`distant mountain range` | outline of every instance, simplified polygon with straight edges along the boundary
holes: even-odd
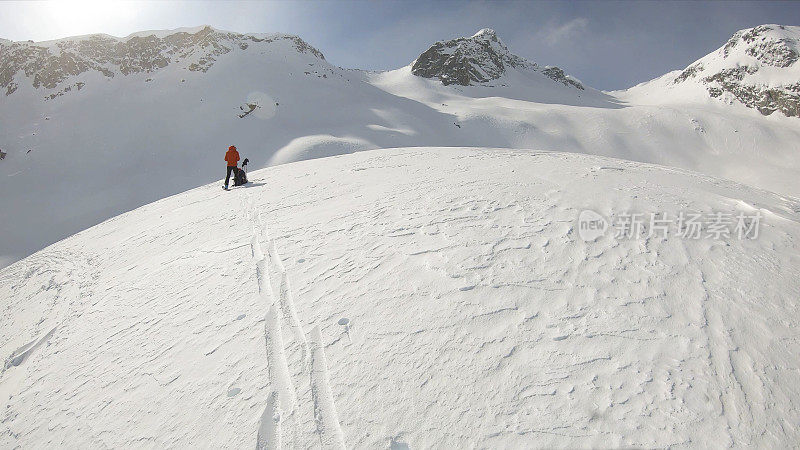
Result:
[[[587,153],[689,169],[791,195],[800,195],[800,122],[797,117],[800,76],[797,27],[766,25],[737,32],[725,46],[685,68],[624,91],[604,92],[592,88],[557,67],[543,66],[513,54],[492,29],[482,29],[474,35],[435,43],[408,66],[393,71],[373,72],[335,67],[320,52],[299,37],[283,34],[240,34],[207,27],[137,33],[124,38],[93,34],[39,43],[0,40],[0,150],[5,157],[0,162],[0,210],[12,212],[0,224],[0,266],[91,225],[144,204],[222,178],[223,150],[234,143],[253,168],[368,149],[419,146],[503,147]]]

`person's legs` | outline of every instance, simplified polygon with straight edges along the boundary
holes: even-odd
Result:
[[[229,185],[230,176],[236,167],[228,166],[227,168],[227,172],[225,182],[225,186],[228,187]]]

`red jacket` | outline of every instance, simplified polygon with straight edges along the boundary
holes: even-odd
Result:
[[[227,162],[227,166],[230,167],[236,167],[238,162],[240,159],[240,157],[237,150],[230,150],[230,149],[226,152],[225,157],[225,161]]]

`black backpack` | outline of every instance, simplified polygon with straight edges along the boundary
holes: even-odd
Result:
[[[238,168],[237,167],[236,172],[234,178],[234,186],[240,186],[245,184],[248,182],[247,177],[245,170]]]

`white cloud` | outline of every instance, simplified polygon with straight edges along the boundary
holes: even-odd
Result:
[[[554,46],[564,41],[572,40],[581,36],[586,32],[589,21],[585,18],[579,17],[560,24],[551,23],[536,33],[538,37],[550,46]]]

